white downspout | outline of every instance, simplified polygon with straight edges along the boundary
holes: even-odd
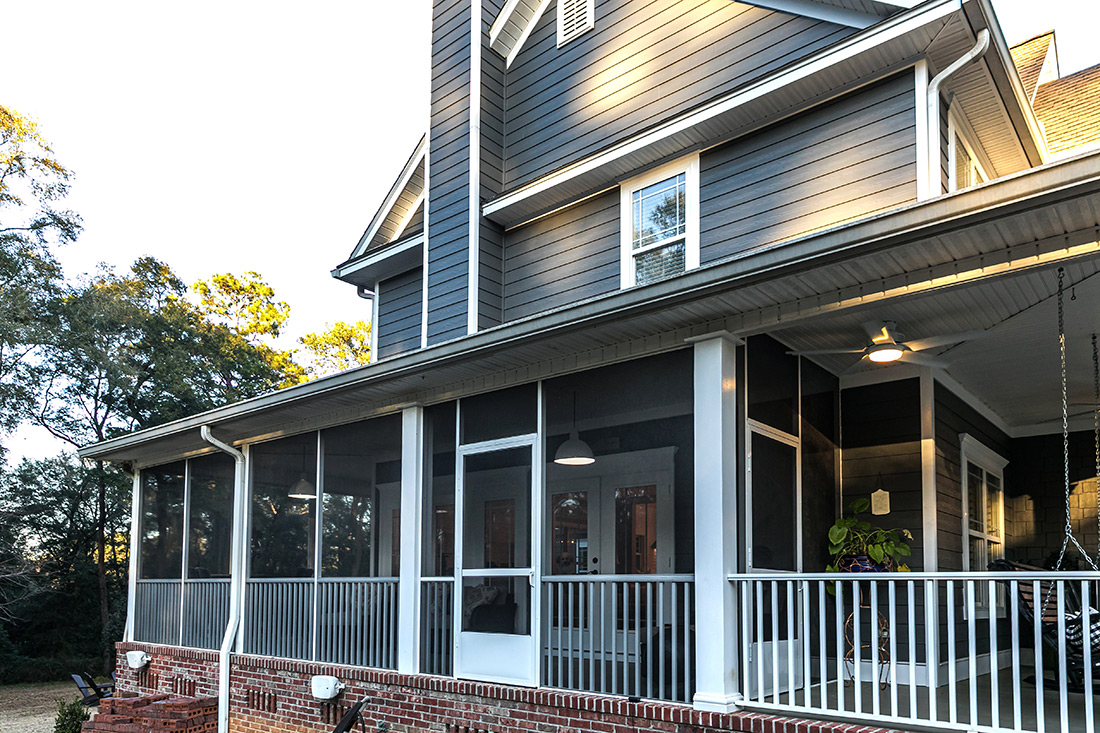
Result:
[[[240,611],[242,604],[246,555],[243,544],[243,534],[246,516],[247,500],[245,489],[246,458],[243,453],[213,436],[208,425],[202,425],[200,431],[202,439],[235,459],[233,519],[231,553],[231,573],[229,618],[219,651],[218,733],[229,733],[230,691],[229,687],[231,651],[235,643],[240,624]]]
[[[130,470],[123,469],[124,473],[130,476],[132,481],[131,528],[127,598],[127,614],[123,637],[123,642],[134,642],[135,631],[136,587],[139,573],[141,502],[141,470],[135,467]]]
[[[968,64],[982,57],[990,46],[990,34],[988,29],[983,29],[978,33],[975,45],[963,55],[938,74],[928,83],[927,92],[927,158],[925,162],[927,174],[926,178],[928,189],[923,198],[928,198],[939,194],[940,188],[939,164],[940,156],[940,87],[946,80]]]

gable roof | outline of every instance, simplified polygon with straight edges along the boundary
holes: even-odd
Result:
[[[1100,147],[1100,63],[1075,73],[1040,85],[1034,97],[1034,106],[1037,115],[1044,125],[1049,151],[1053,154],[1077,153],[1082,149]]]
[[[1029,100],[1033,100],[1041,82],[1041,78],[1049,57],[1053,54],[1053,76],[1057,79],[1057,54],[1054,31],[1050,30],[1011,47],[1010,52]]]
[[[422,221],[422,201],[425,189],[426,169],[427,135],[423,135],[421,139],[362,236],[348,259],[353,260],[363,255],[369,249],[386,244],[398,238],[418,220]]]

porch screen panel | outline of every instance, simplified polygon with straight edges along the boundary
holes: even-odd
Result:
[[[230,574],[230,561],[233,513],[233,493],[235,462],[230,456],[220,453],[190,460],[191,478],[190,489],[188,566],[187,578],[194,579],[228,578]]]
[[[768,336],[756,336],[749,339],[747,346],[748,390],[748,417],[789,434],[798,436],[798,398],[799,392],[798,373],[798,358],[787,353],[787,347]]]
[[[794,447],[754,432],[752,436],[752,471],[751,475],[752,507],[752,567],[776,570],[796,571],[797,543],[796,461],[797,452]]]
[[[141,499],[141,541],[140,574],[142,579],[181,579],[182,563],[185,473],[185,462],[181,461],[142,470]]]
[[[399,541],[396,526],[399,516],[401,459],[401,415],[396,414],[326,430],[321,433],[323,450],[322,577],[371,577],[395,575]]]
[[[316,481],[317,457],[317,433],[309,433],[257,445],[253,448],[251,574],[252,578],[283,578],[312,577],[314,573]]]
[[[454,575],[455,467],[455,435],[456,407],[454,402],[429,407],[425,411],[426,450],[424,471],[422,573],[425,577],[450,577]]]
[[[462,431],[461,440],[464,445],[513,436],[534,433],[537,428],[537,384],[532,383],[462,399]]]

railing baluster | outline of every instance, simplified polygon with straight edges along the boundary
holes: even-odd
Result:
[[[949,711],[949,723],[958,723],[957,704],[957,671],[956,667],[957,661],[955,618],[955,598],[954,581],[948,580],[946,585],[948,601],[946,605],[948,646]]]
[[[966,604],[968,643],[968,659],[969,715],[968,724],[972,727],[977,725],[978,702],[977,697],[977,659],[976,636],[976,618],[975,589],[973,580],[966,580]]]
[[[996,591],[996,581],[989,579],[987,589],[987,599],[989,615],[988,619],[989,631],[990,689],[991,724],[993,728],[1000,728],[1000,721],[999,711],[1000,706],[998,676],[999,669],[997,637],[997,614]]]
[[[742,693],[745,699],[750,699],[751,649],[751,628],[752,628],[750,611],[752,594],[752,585],[750,581],[742,579],[737,581],[740,592],[741,608],[740,630],[742,651],[740,662],[741,666],[742,686]]]
[[[671,608],[672,614],[671,625],[672,641],[671,639],[672,659],[672,677],[671,698],[676,699],[679,689],[679,670],[678,659],[679,653],[678,592],[679,584],[674,582],[670,584],[671,588]],[[664,651],[662,646],[662,667],[666,661],[663,657]]]
[[[907,581],[907,590],[908,652],[909,682],[909,716],[914,717],[918,716],[917,699],[916,662],[917,651],[916,642],[916,602],[915,585],[914,581]]]
[[[804,708],[812,707],[811,694],[812,686],[811,671],[812,643],[811,634],[810,605],[811,587],[808,581],[799,581],[799,594],[802,600],[801,607],[803,634],[803,640],[801,646],[803,661],[803,696]]]
[[[640,623],[641,601],[641,584],[635,582],[634,589],[634,621],[635,635],[634,656],[635,660],[634,667],[634,696],[641,696],[641,670],[642,666],[641,655],[641,643],[643,634]]]
[[[1080,594],[1082,614],[1080,618],[1083,649],[1084,681],[1084,693],[1086,733],[1094,733],[1093,671],[1092,666],[1092,614],[1090,594],[1091,585],[1089,581],[1081,581],[1081,590]]]
[[[820,708],[828,710],[828,694],[827,653],[826,592],[827,587],[825,581],[818,581],[818,611],[819,615],[818,632],[819,638],[818,651],[819,655],[820,701]]]
[[[1038,733],[1045,733],[1045,715],[1043,686],[1044,682],[1043,671],[1043,643],[1041,627],[1042,618],[1045,612],[1045,598],[1038,580],[1033,580],[1032,585],[1033,632],[1034,666],[1035,690]]]
[[[1019,682],[1023,678],[1020,661],[1020,645],[1018,595],[1018,583],[1015,579],[1009,582],[1010,625],[1012,642],[1012,674],[1011,678],[1015,683],[1011,685],[1013,701],[1013,718],[1015,730],[1021,730],[1022,708],[1021,704],[1022,688]]]
[[[656,656],[652,650],[653,628],[654,588],[653,583],[647,583],[647,614],[646,618],[647,638],[647,696],[653,699],[654,695],[653,683],[655,676],[655,671],[653,665]]]
[[[758,653],[755,661],[757,669],[757,698],[758,702],[764,702],[764,662],[765,648],[763,618],[763,581],[757,581],[755,589],[756,597],[756,620],[757,630],[755,642],[755,647]]]
[[[888,623],[889,645],[889,669],[888,669],[890,689],[891,716],[898,717],[898,695],[896,673],[897,646],[896,639],[897,624],[896,619],[896,582],[892,579],[888,581]]]
[[[779,629],[778,624],[779,620],[778,607],[778,582],[773,579],[770,583],[771,599],[770,605],[771,613],[771,637],[772,665],[772,694],[773,700],[777,705],[780,701],[779,668]]]
[[[1055,584],[1056,591],[1057,637],[1061,642],[1058,649],[1059,671],[1058,679],[1059,699],[1059,716],[1062,733],[1068,733],[1069,729],[1068,712],[1068,683],[1066,671],[1067,667],[1067,649],[1065,641],[1065,612],[1064,581],[1058,579]]]
[[[785,589],[787,617],[787,646],[788,650],[787,659],[787,670],[788,704],[795,705],[794,682],[795,656],[796,642],[794,628],[796,609],[793,604],[792,587],[791,581],[787,581],[782,585]]]
[[[846,674],[844,654],[845,630],[843,595],[843,582],[834,580],[835,602],[835,619],[834,623],[836,652],[837,710],[842,711],[846,710],[845,693],[845,678]]]

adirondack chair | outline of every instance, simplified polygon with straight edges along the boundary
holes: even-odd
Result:
[[[109,697],[112,693],[109,691],[104,692],[100,687],[95,684],[92,677],[81,674],[72,674],[71,677],[83,697],[82,702],[86,707],[98,706],[99,702],[105,697]]]
[[[1090,602],[1090,609],[1083,610],[1076,583],[1063,583],[1063,614],[1064,636],[1059,635],[1056,589],[1052,592],[1055,579],[1039,581],[1039,597],[1035,598],[1035,590],[1032,582],[1022,581],[1017,584],[1020,613],[1028,633],[1033,629],[1038,607],[1040,633],[1044,644],[1051,649],[1057,660],[1060,647],[1064,644],[1066,652],[1066,675],[1067,689],[1076,692],[1085,692],[1084,646],[1086,635],[1091,647],[1092,680],[1094,684],[1100,681],[1100,614]],[[996,560],[990,564],[989,570],[1000,572],[1042,572],[1044,569],[1004,560]],[[1005,585],[1009,587],[1009,580],[1004,580]]]
[[[87,672],[83,672],[83,678],[94,686],[102,697],[109,697],[113,695],[114,689],[114,673],[111,674],[111,682],[99,683],[95,682],[95,676]]]
[[[332,732],[333,733],[349,733],[357,721],[361,727],[363,733],[366,733],[366,724],[362,717],[361,710],[368,700],[362,700],[354,705],[346,712]]]

